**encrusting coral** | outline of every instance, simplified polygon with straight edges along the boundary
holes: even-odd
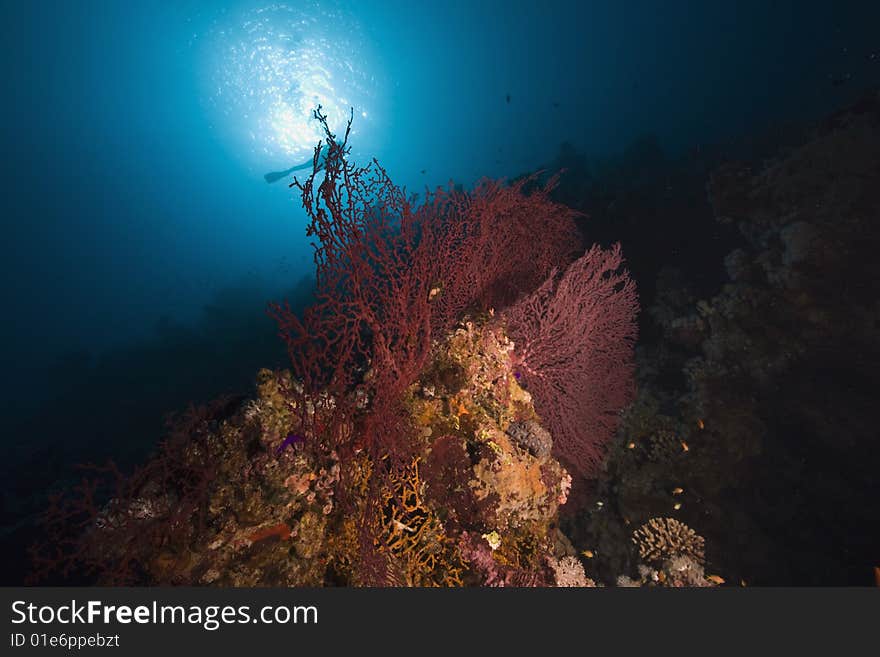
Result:
[[[189,584],[230,586],[376,584],[362,558],[363,522],[372,521],[371,548],[384,565],[382,584],[397,586],[526,585],[591,585],[569,543],[556,530],[559,507],[566,502],[572,478],[551,455],[552,438],[540,425],[529,395],[517,382],[510,356],[513,346],[492,314],[463,321],[446,339],[434,345],[429,366],[406,392],[404,400],[416,438],[415,456],[405,468],[395,468],[389,459],[372,460],[367,453],[343,463],[336,452],[313,449],[315,437],[300,425],[288,392],[296,384],[287,372],[262,370],[257,377],[257,397],[203,416],[198,423],[200,439],[183,446],[174,456],[185,461],[198,458],[210,475],[204,489],[204,519],[180,532],[168,486],[155,478],[168,454],[158,454],[155,466],[95,514],[89,530],[81,535],[77,560],[96,570],[102,583]],[[317,418],[334,402],[326,398],[313,405]],[[340,480],[350,484],[344,504],[336,498]],[[367,482],[378,478],[382,483],[377,497]],[[359,421],[353,417],[348,431],[355,440]],[[136,536],[154,536],[150,542],[137,542]]]

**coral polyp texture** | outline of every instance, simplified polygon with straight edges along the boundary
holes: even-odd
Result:
[[[314,116],[324,127],[327,144],[317,146],[313,175],[292,185],[300,191],[314,241],[317,270],[316,304],[299,316],[283,303],[271,308],[291,357],[291,370],[259,372],[256,398],[202,410],[174,433],[177,437],[133,478],[119,477],[109,503],[101,507],[92,487],[84,505],[56,504],[53,527],[64,550],[37,553],[45,567],[74,562],[92,568],[103,583],[317,586],[328,585],[457,586],[591,585],[569,540],[558,530],[558,516],[575,479],[592,473],[632,391],[632,345],[635,334],[636,295],[618,246],[607,252],[595,246],[580,257],[574,211],[550,200],[554,179],[542,186],[533,178],[509,185],[485,180],[471,192],[438,188],[417,206],[375,161],[361,169],[348,162],[350,122],[342,140],[330,133],[319,107]],[[75,515],[81,523],[72,531],[69,519]],[[322,167],[317,164],[323,146],[327,154]]]

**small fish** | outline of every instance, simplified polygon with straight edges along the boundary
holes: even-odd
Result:
[[[704,422],[702,419],[698,419],[697,422],[698,428],[701,430],[703,430],[705,426]]]
[[[724,584],[725,580],[721,577],[718,575],[710,575],[706,577],[706,579],[718,585]]]
[[[689,447],[685,441],[681,441],[681,445],[684,452],[688,452],[689,451]]]
[[[604,506],[604,502],[598,500],[596,504],[598,508],[602,508]]]
[[[419,172],[424,175],[426,173],[426,169],[423,169]]]
[[[509,104],[511,101],[511,96],[508,92],[506,95],[506,102]]]
[[[582,550],[581,554],[585,557],[590,559],[594,558],[594,552],[591,550]]]
[[[675,509],[673,510],[680,510],[682,506],[682,503],[678,502],[679,503],[674,504],[673,508]]]
[[[288,446],[305,441],[305,437],[292,433],[290,433],[276,450],[276,455],[280,455]]]
[[[672,494],[675,495],[679,495],[683,493],[684,489],[680,487],[676,487],[672,489]]]
[[[741,579],[740,583],[741,587],[746,587],[747,585],[746,581],[743,579]]]
[[[630,442],[627,444],[627,448],[629,449],[633,449],[635,448],[635,444],[634,442]]]

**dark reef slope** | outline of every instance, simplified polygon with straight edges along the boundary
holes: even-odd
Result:
[[[708,565],[731,582],[770,585],[868,585],[880,554],[880,529],[876,523],[879,456],[876,395],[880,362],[878,283],[880,275],[880,95],[871,92],[860,103],[821,122],[803,143],[761,163],[728,163],[712,174],[707,190],[717,222],[736,227],[744,240],[723,259],[728,281],[712,296],[700,299],[689,279],[673,266],[660,271],[653,305],[644,319],[660,330],[660,338],[642,344],[639,360],[640,394],[629,411],[597,490],[602,507],[574,520],[576,540],[593,546],[597,555],[593,576],[600,579],[633,567],[625,545],[633,527],[656,515],[674,515],[706,537]]]

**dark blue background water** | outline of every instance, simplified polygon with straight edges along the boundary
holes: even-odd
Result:
[[[776,123],[814,119],[856,98],[865,88],[880,83],[880,4],[827,2],[508,2],[354,2],[277,5],[243,2],[92,3],[4,3],[2,30],[3,237],[2,336],[5,430],[2,439],[10,463],[53,464],[58,472],[67,458],[143,451],[161,424],[161,413],[228,391],[247,391],[256,366],[282,364],[284,356],[263,308],[278,297],[306,300],[312,263],[297,197],[284,183],[268,186],[261,175],[298,163],[314,144],[308,138],[285,151],[257,99],[269,83],[247,67],[254,37],[267,34],[331,75],[334,116],[356,105],[354,145],[357,158],[378,157],[395,180],[413,190],[454,180],[469,185],[481,176],[508,177],[553,164],[564,140],[589,159],[611,158],[648,133],[670,157],[767,129]],[[4,492],[6,510],[22,508],[25,489]],[[675,231],[674,217],[657,217]],[[308,127],[307,111],[295,120]]]

